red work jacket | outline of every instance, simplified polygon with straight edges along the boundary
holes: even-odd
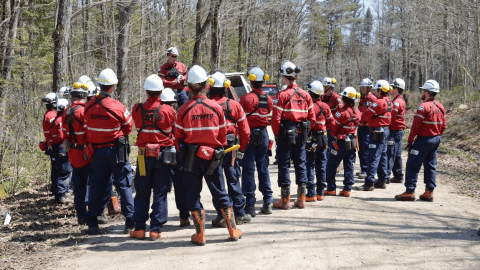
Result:
[[[374,96],[371,92],[367,92],[369,93],[365,96],[362,96],[360,99],[358,109],[362,114],[362,117],[359,124],[361,126],[367,126],[368,122],[366,118],[365,117],[366,115],[364,114],[365,112],[372,103],[377,99],[375,95]]]
[[[313,107],[314,113],[316,119],[315,124],[312,129],[313,130],[321,131],[326,132],[327,129],[331,129],[332,126],[334,122],[332,114],[328,105],[320,100],[317,100],[317,101],[313,103]]]
[[[81,101],[74,101],[65,111],[62,117],[62,128],[64,135],[64,139],[69,141],[71,146],[68,155],[71,165],[75,168],[79,168],[83,167],[88,164],[92,161],[91,159],[85,160],[84,157],[84,151],[82,148],[86,142],[86,136],[84,126],[84,115],[85,103]]]
[[[425,137],[430,137],[435,136],[442,135],[444,131],[447,127],[447,120],[445,114],[445,109],[442,104],[434,99],[435,98],[431,98],[420,104],[416,111],[410,133],[408,140],[408,143],[413,143],[416,136]]]
[[[181,90],[184,86],[184,82],[186,81],[187,77],[187,69],[185,65],[181,62],[175,62],[174,64],[170,64],[167,62],[160,67],[158,71],[158,76],[160,76],[163,82],[164,87],[167,87],[173,89]],[[177,78],[172,78],[168,77],[168,73],[171,68],[172,68],[174,67],[178,70],[180,75],[184,75],[184,79],[182,81],[176,82]]]
[[[404,130],[406,126],[405,123],[405,118],[406,110],[405,106],[406,106],[405,102],[402,96],[398,95],[393,99],[392,104],[392,119],[390,125],[390,130]]]
[[[44,116],[42,124],[44,136],[45,136],[45,142],[48,144],[52,145],[52,132],[51,132],[54,120],[57,115],[57,111],[54,109],[50,109],[48,110],[47,110]]]
[[[333,115],[334,123],[336,123],[332,126],[331,131],[332,136],[339,138],[345,138],[341,135],[355,134],[362,115],[360,111],[356,108],[353,108],[346,104],[338,109]]]
[[[338,93],[332,91],[330,96],[329,96],[325,94],[321,96],[321,101],[329,105],[331,112],[334,113],[336,112],[341,104],[342,103],[341,98]]]
[[[378,98],[373,102],[371,104],[365,112],[364,112],[366,120],[368,121],[368,125],[370,128],[383,127],[389,127],[391,120],[391,102],[388,96],[385,95]],[[388,111],[388,105],[390,102],[390,111]]]
[[[249,127],[252,128],[265,127],[269,125],[269,115],[271,111],[272,113],[273,107],[273,101],[270,96],[265,94],[262,88],[254,88],[251,92],[245,95],[240,98],[240,103],[246,115],[248,122]],[[267,103],[268,109],[263,107],[257,109],[260,103],[259,97],[258,95],[262,96],[263,95],[267,95]]]

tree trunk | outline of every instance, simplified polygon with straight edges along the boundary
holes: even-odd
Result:
[[[166,0],[167,22],[167,37],[166,39],[167,47],[172,46],[170,45],[172,42],[172,28],[173,24],[172,7],[172,0]]]
[[[210,69],[213,71],[218,69],[219,65],[219,41],[220,43],[219,36],[219,11],[222,1],[223,0],[213,0],[213,13],[211,31],[211,58]]]
[[[118,84],[116,90],[118,100],[123,100],[124,104],[126,101],[122,99],[127,95],[122,95],[125,89],[124,90],[125,85],[127,70],[128,53],[129,49],[128,45],[130,28],[130,20],[131,16],[135,10],[137,2],[136,0],[132,0],[130,3],[118,2],[117,3],[119,23],[118,31],[117,48],[117,70]]]
[[[195,28],[196,32],[192,63],[199,63],[202,47],[203,39],[205,35],[207,28],[211,25],[214,9],[214,5],[211,5],[210,11],[204,23],[202,23],[202,15],[204,8],[204,0],[199,0],[197,1],[196,10],[196,24]]]
[[[70,38],[70,31],[72,11],[72,0],[57,1],[54,32],[53,32],[52,36],[54,43],[54,56],[53,79],[52,89],[54,93],[61,87],[65,85],[67,80],[68,62],[68,42]]]

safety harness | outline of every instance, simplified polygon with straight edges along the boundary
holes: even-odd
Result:
[[[139,136],[144,129],[149,128],[154,128],[158,130],[160,132],[167,137],[171,137],[171,135],[167,133],[163,130],[158,127],[157,123],[159,119],[159,112],[162,106],[162,104],[161,104],[154,110],[147,110],[144,108],[142,103],[139,103],[138,107],[137,105],[136,111],[141,110],[142,120],[142,125],[138,132]]]
[[[122,119],[118,116],[111,110],[102,103],[102,99],[109,98],[109,96],[106,96],[105,98],[101,99],[95,98],[95,103],[85,108],[85,114],[86,114],[88,110],[94,106],[95,104],[99,104],[103,107],[104,107],[107,112],[108,112],[121,123],[122,121]]]
[[[206,107],[212,111],[219,117],[219,115],[217,111],[214,108],[207,104],[202,101],[206,98],[200,98],[195,100],[196,102],[186,110],[181,119],[182,123],[183,121],[183,120],[190,110],[194,108],[196,106],[200,104],[204,105]]]
[[[232,122],[236,123],[236,121],[233,117],[231,113],[230,100],[231,99],[227,99],[225,102],[220,104],[224,110],[225,118],[232,121]]]
[[[69,131],[70,139],[73,143],[74,141],[74,146],[77,146],[78,142],[73,126],[73,122],[76,121],[82,126],[83,126],[83,123],[76,117],[75,116],[75,111],[79,108],[83,106],[79,105],[73,108],[72,107],[68,109],[66,115],[65,120],[69,127]]]
[[[306,97],[299,92],[299,90],[298,92],[299,88],[295,88],[294,91],[294,92],[290,97],[284,104],[284,106],[291,101],[296,94],[297,94],[305,100],[306,100]]]
[[[248,117],[254,113],[259,109],[262,108],[266,108],[268,112],[267,113],[267,114],[270,113],[270,109],[268,105],[268,97],[265,93],[265,95],[260,95],[259,93],[255,92],[252,93],[256,94],[259,100],[259,104],[258,105],[252,112],[248,113],[247,112],[247,117]]]
[[[321,106],[317,103],[313,103],[316,105],[317,105],[320,110],[320,112],[316,115],[316,119],[317,119],[321,116],[319,115],[324,115],[325,117],[324,110],[323,106]]]

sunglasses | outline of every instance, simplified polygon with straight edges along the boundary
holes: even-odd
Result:
[[[177,58],[177,55],[168,55],[173,58]]]

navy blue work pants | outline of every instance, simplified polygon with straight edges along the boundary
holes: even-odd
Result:
[[[75,209],[77,213],[77,216],[81,218],[85,218],[86,206],[86,195],[88,179],[91,167],[91,164],[88,164],[80,168],[73,168],[72,175],[72,180],[74,197]]]
[[[290,186],[291,182],[289,168],[290,170],[290,160],[293,156],[293,161],[295,170],[296,184],[299,185],[306,185],[307,183],[306,153],[306,145],[303,141],[303,134],[296,134],[296,144],[290,144],[285,140],[283,138],[279,138],[277,141],[278,146],[277,151],[278,173],[278,183],[279,187],[285,187]]]
[[[223,168],[229,195],[233,202],[233,209],[235,216],[244,216],[244,208],[246,200],[242,193],[241,185],[239,180],[241,176],[238,172],[240,167],[237,160],[233,159],[233,155],[235,154],[235,150],[231,152],[226,154],[223,163]],[[221,215],[220,208],[216,205],[214,205],[217,211],[217,214]],[[232,159],[233,161],[233,167],[232,164]]]
[[[390,134],[389,139],[387,143],[387,152],[388,166],[387,177],[391,177],[390,176],[393,171],[393,176],[397,179],[403,179],[402,160],[402,141],[404,134],[404,130],[390,130]]]
[[[368,164],[367,159],[368,161],[369,141],[369,136],[370,134],[368,126],[359,126],[357,129],[357,133],[359,148],[358,157],[359,155],[360,166],[361,172],[366,172],[367,170]]]
[[[375,176],[378,172],[378,179],[380,182],[384,182],[388,179],[387,170],[388,165],[387,158],[387,141],[389,137],[389,128],[384,128],[384,139],[379,142],[374,141],[374,135],[370,133],[369,140],[369,146],[368,159],[367,176],[365,179],[365,185],[370,186],[374,185],[375,181]]]
[[[345,144],[345,140],[337,140],[338,150],[333,149],[329,149],[330,153],[330,156],[328,160],[326,174],[327,190],[336,190],[336,180],[335,178],[336,174],[336,170],[339,165],[343,160],[344,174],[344,180],[343,182],[344,186],[343,190],[350,191],[354,182],[354,166],[356,155],[356,149],[346,150]]]
[[[406,192],[414,194],[418,178],[418,174],[422,165],[424,166],[424,182],[427,189],[433,192],[436,186],[436,180],[437,150],[441,141],[441,136],[427,137],[418,137],[418,135],[409,152],[406,165],[405,182]]]
[[[315,152],[306,152],[307,161],[306,159],[307,177],[307,197],[313,197],[318,194],[323,195],[326,184],[326,177],[327,155],[327,147],[317,148]],[[316,182],[314,181],[316,176]]]
[[[55,201],[60,200],[70,189],[68,183],[71,175],[72,169],[68,156],[61,143],[52,146],[52,152],[50,156],[51,162],[51,183],[52,181],[51,191],[55,197]]]

